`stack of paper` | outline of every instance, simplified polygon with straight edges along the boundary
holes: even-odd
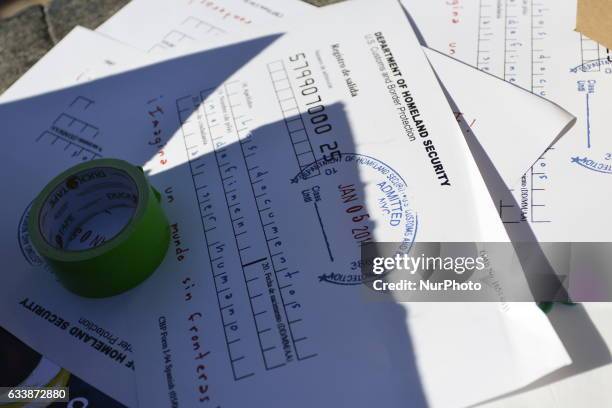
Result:
[[[549,320],[534,303],[367,303],[354,281],[359,275],[359,231],[378,241],[428,241],[509,242],[506,222],[530,223],[540,240],[606,240],[609,228],[593,228],[604,221],[611,195],[592,187],[608,178],[604,114],[607,65],[584,54],[564,59],[564,78],[547,61],[565,50],[533,26],[546,18],[546,30],[558,30],[551,22],[570,15],[557,1],[525,13],[519,10],[500,27],[487,1],[473,1],[456,10],[446,2],[404,1],[410,20],[397,0],[354,0],[319,9],[297,0],[134,0],[96,31],[76,28],[3,95],[0,116],[5,136],[1,164],[3,172],[19,176],[5,179],[0,255],[9,267],[0,290],[0,325],[46,356],[128,407],[267,406],[418,406],[455,407],[471,405],[517,390],[572,362]],[[161,194],[174,239],[162,265],[146,283],[126,293],[109,299],[84,299],[66,291],[30,247],[23,227],[31,201],[52,176],[81,161],[114,156],[142,166]],[[492,162],[504,192],[529,190],[527,206],[508,207],[483,179],[481,162]],[[397,219],[382,207],[389,186],[401,194]],[[347,208],[358,204],[364,222],[357,223]],[[357,200],[348,207],[342,191],[348,188]],[[497,30],[505,30],[519,42],[504,42]],[[589,213],[592,223],[566,214]],[[342,156],[339,162],[329,165],[325,158]],[[548,42],[545,52],[532,41]],[[174,256],[177,248],[189,252],[183,257]],[[591,72],[579,67],[592,62]]]

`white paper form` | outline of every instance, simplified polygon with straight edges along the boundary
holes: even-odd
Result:
[[[122,9],[98,28],[97,31],[110,35],[145,51],[154,53],[183,46],[185,43],[206,41],[224,34],[238,32],[258,24],[275,24],[287,16],[295,16],[313,11],[314,7],[302,1],[286,0],[176,0],[172,1],[156,0],[137,0],[129,3]]]
[[[476,0],[447,2],[443,1],[424,2],[405,0],[403,2],[429,46],[558,103],[578,118],[576,125],[524,175],[515,193],[516,202],[501,200],[499,211],[504,222],[514,224],[529,223],[540,241],[610,241],[607,210],[612,203],[612,197],[604,186],[612,173],[611,158],[612,143],[606,136],[609,128],[606,97],[612,86],[612,63],[608,50],[575,31],[576,3],[571,1],[529,1],[507,0],[502,1]]]
[[[174,356],[172,355],[172,350],[177,350],[168,344],[172,342],[172,336],[176,336],[173,334],[179,329],[175,327],[173,330],[167,329],[168,325],[171,324],[170,319],[172,319],[172,316],[154,316],[154,323],[157,327],[160,327],[161,333],[157,333],[158,336],[161,335],[160,344],[164,347],[164,353],[166,354],[166,357],[174,362],[171,365],[164,367],[164,365],[156,369],[155,366],[159,364],[159,361],[151,361],[151,355],[159,354],[159,350],[153,349],[151,353],[146,350],[141,353],[147,356],[146,362],[144,364],[152,364],[152,368],[144,370],[147,374],[142,376],[143,381],[146,385],[142,388],[147,390],[146,394],[151,396],[146,398],[151,398],[151,404],[153,401],[160,401],[157,398],[159,394],[151,394],[151,378],[155,376],[149,376],[149,374],[157,373],[161,382],[160,383],[154,383],[158,385],[161,384],[164,384],[164,381],[170,381],[171,387],[176,387],[176,394],[174,389],[170,392],[170,398],[178,397],[177,395],[182,395],[183,392],[186,392],[188,395],[194,396],[195,398],[199,398],[197,394],[201,392],[201,390],[206,390],[208,392],[208,382],[204,385],[201,384],[200,385],[190,390],[189,388],[191,384],[192,387],[194,385],[187,381],[174,381],[174,375],[172,372],[174,369],[173,367],[181,367],[181,364],[194,364],[189,362],[190,357],[198,359],[199,354],[195,354],[195,357],[187,355],[179,351],[178,354],[174,354]],[[290,354],[292,350],[298,351],[295,343],[292,348],[290,344],[287,347],[287,349],[279,352],[272,353],[272,357],[269,357],[270,362],[267,360],[267,357],[263,357],[265,353],[273,352],[276,349],[274,348],[268,350],[268,347],[263,348],[261,341],[260,344],[260,350],[257,350],[257,340],[260,337],[256,330],[255,333],[251,332],[245,335],[252,339],[251,341],[247,341],[243,339],[235,341],[235,338],[231,338],[228,340],[227,336],[224,341],[223,338],[219,338],[218,336],[222,333],[217,333],[217,338],[214,342],[216,345],[217,352],[220,350],[223,354],[224,346],[226,347],[229,353],[230,346],[233,350],[235,347],[241,346],[242,342],[247,343],[244,347],[243,350],[250,355],[242,357],[241,356],[234,356],[236,358],[230,357],[229,361],[227,359],[229,357],[221,355],[220,360],[214,360],[217,361],[218,368],[225,370],[227,376],[231,379],[232,377],[235,381],[247,380],[247,379],[252,377],[251,372],[248,370],[249,364],[253,364],[252,361],[259,361],[259,358],[263,358],[263,365],[269,367],[270,370],[281,369],[281,366],[276,367],[276,364],[273,364],[275,356],[278,359],[280,355],[281,362],[283,358],[283,351],[287,351],[288,348]],[[251,286],[249,280],[247,278],[244,278],[244,287],[241,290],[240,281],[238,283],[237,289],[235,289],[237,292],[242,292],[243,297],[240,299],[237,299],[236,302],[240,302],[246,309],[237,311],[237,309],[234,309],[233,306],[229,308],[225,305],[222,306],[221,303],[218,302],[228,302],[228,300],[234,298],[234,292],[232,291],[226,294],[231,296],[225,298],[226,295],[224,293],[233,288],[225,289],[225,287],[221,287],[221,289],[217,289],[217,293],[212,292],[210,295],[204,299],[204,302],[212,302],[211,305],[214,309],[215,305],[213,299],[216,297],[217,306],[221,314],[221,320],[230,318],[232,315],[225,315],[223,313],[235,313],[236,314],[240,313],[242,319],[239,320],[244,321],[244,312],[248,311],[250,294],[244,297],[245,291],[248,292],[250,290],[249,288]],[[419,353],[419,358],[424,360],[428,360],[426,355],[432,356],[433,354],[437,355],[437,358],[440,358],[441,360],[446,360],[447,365],[449,360],[445,359],[445,357],[451,357],[439,350],[428,349],[426,343],[431,344],[431,338],[435,338],[435,336],[431,336],[431,331],[433,328],[431,326],[431,321],[429,321],[429,324],[426,324],[427,327],[424,326],[419,328],[416,332],[420,331],[423,334],[427,331],[427,328],[429,328],[430,333],[428,333],[419,340],[419,349],[421,353]],[[535,324],[527,323],[523,321],[519,325],[518,330],[527,330],[528,331],[535,330],[537,331],[546,327],[546,324],[542,318],[541,314],[537,313],[531,313],[535,311],[532,307],[532,305],[525,305],[526,309],[523,309],[523,306],[520,306],[517,308],[522,309],[520,312],[518,312],[519,315],[525,314],[525,316],[531,315],[530,318],[527,318],[527,321],[530,321]],[[198,281],[196,279],[205,279],[206,276],[199,276],[199,277],[188,276],[183,279],[182,284],[179,284],[175,289],[178,293],[175,292],[175,294],[178,294],[179,299],[181,298],[185,299],[189,298],[189,302],[193,298],[195,291],[193,288],[193,284],[198,285]],[[209,98],[214,101],[218,99],[218,106],[223,106],[224,103],[231,102],[231,94],[234,93],[235,90],[227,87],[227,85],[221,88],[221,91],[213,93]],[[274,73],[278,72],[276,69],[272,69],[271,71],[269,66],[266,69],[260,69],[261,74],[265,79],[266,75],[272,75],[273,83],[268,85],[268,92],[272,91],[276,93],[278,90],[272,85],[275,84],[275,81],[288,81],[288,74],[287,77],[282,77],[281,75],[280,79],[274,79],[274,75],[279,75]],[[429,375],[425,375],[425,377],[428,378],[427,385],[429,387],[428,392],[431,392],[432,395],[436,395],[433,388],[431,378],[435,377],[435,374],[431,372],[432,370],[433,372],[437,371],[431,367],[434,366],[435,367],[437,364],[432,364],[431,360],[421,368],[426,371],[430,371]],[[227,333],[232,333],[232,331],[237,331],[240,330],[240,326],[242,323],[239,324],[229,324],[225,326],[225,322],[222,323],[219,320],[219,317],[215,319],[215,316],[209,316],[209,318],[214,321],[216,320],[220,327],[225,327],[223,330],[225,332],[225,336]],[[495,312],[492,315],[487,312],[487,306],[480,307],[474,307],[471,311],[486,319],[488,315],[489,318],[493,318],[495,320],[494,316],[497,316],[497,311],[495,307]],[[178,110],[179,116],[184,120],[184,112],[188,112],[188,115],[194,112],[194,108],[189,107],[189,103],[193,103],[194,99],[190,98],[187,99],[188,104],[185,106],[179,104]],[[445,308],[443,305],[437,308],[441,315],[444,315],[447,318],[452,316],[454,322],[457,321],[456,316],[453,316],[453,311],[457,310],[457,306],[455,305],[452,308]],[[310,251],[310,245],[305,248],[306,251],[311,256],[312,253],[315,253],[318,251],[323,251],[323,255],[325,256],[325,247],[321,248],[321,245],[324,245],[325,239],[321,240],[320,236],[316,241],[317,245],[314,246],[313,251]],[[204,117],[199,119],[208,123],[210,121],[212,122],[221,120],[220,117],[216,116],[214,112],[206,112],[206,106],[203,113]],[[308,200],[307,202],[312,202],[313,200],[316,204],[318,199],[317,194],[319,193],[314,191],[312,196],[309,198],[310,194],[306,190],[306,196],[303,195],[297,199],[297,203],[293,203],[298,204],[305,200]],[[486,394],[492,392],[493,394],[500,392],[500,389],[506,389],[509,386],[509,383],[497,384],[491,384],[493,386],[484,393]],[[191,134],[191,130],[198,132],[203,128],[198,126],[192,128],[193,125],[190,125],[189,123],[185,124],[185,128],[183,128],[183,139]],[[368,150],[375,150],[374,139],[370,140],[371,136],[362,136],[366,140],[361,142]],[[328,282],[328,283],[339,283],[351,278],[343,278],[342,276],[336,276],[335,274],[330,274],[329,276],[324,276],[322,277],[325,282],[332,280],[338,279],[339,282]],[[241,267],[241,265],[237,265],[237,268],[242,269],[244,273],[246,267],[256,266],[256,268],[265,268],[264,264],[262,264],[266,260],[259,258],[255,264],[247,264],[249,265]],[[472,334],[477,332],[476,326],[473,330],[470,330],[465,326],[460,330],[460,333],[455,333],[454,336],[459,337],[466,335],[469,337],[471,332]],[[430,314],[433,313],[431,310],[424,310],[421,313],[422,319],[416,319],[417,322],[412,322],[415,326],[419,326],[419,322],[422,324],[425,324],[424,321],[430,319],[425,319],[423,315],[428,315],[428,317],[433,317]],[[198,349],[203,346],[202,345],[197,337],[196,340],[193,339],[194,336],[192,334],[189,338],[192,344],[188,344],[187,346],[190,346],[195,349],[196,347]],[[282,209],[279,209],[280,212],[274,216],[280,220],[285,218],[285,221],[292,218],[291,215],[286,213],[291,211],[287,211],[287,209],[284,211],[285,214],[284,217]],[[470,399],[482,398],[482,390],[476,390],[475,392],[478,396],[474,395],[465,396],[465,391],[460,392],[464,394],[464,396],[459,398],[466,398],[468,402]],[[175,321],[177,325],[181,326],[188,331],[191,329],[192,332],[200,329],[189,327],[190,323],[188,322]],[[300,350],[308,350],[308,345],[310,342],[308,343],[305,342],[308,340],[308,338],[298,337],[296,339],[298,343],[304,342],[303,346],[300,346]],[[184,146],[184,141],[180,140],[172,145],[175,148],[182,152],[184,148],[190,149],[189,146]],[[214,166],[216,166],[220,170],[221,167],[225,167],[224,162],[221,163],[216,160],[218,154],[214,153],[215,159],[210,167],[214,170]],[[190,166],[189,172],[194,180],[197,180],[200,174],[196,174],[198,171],[195,170],[193,168],[195,166],[192,164]],[[559,356],[558,353],[556,357],[553,357],[548,361],[551,365],[562,364],[560,360],[564,360],[563,358],[558,359]],[[315,361],[315,357],[314,354],[310,354],[306,351],[306,354],[302,353],[302,356],[306,361]],[[201,313],[196,311],[195,314],[191,314],[188,317],[191,318],[192,322],[203,317],[198,314]],[[517,378],[513,378],[513,380],[509,382],[517,382],[522,383],[523,381],[530,381],[524,378],[523,375],[518,376]],[[167,398],[165,394],[168,391],[159,386],[152,387],[161,393],[163,397]],[[249,398],[265,398],[265,395],[261,395],[261,393],[249,393]],[[245,155],[244,151],[242,152],[244,162],[240,167],[248,165],[247,160],[247,157],[250,153],[247,152]],[[240,259],[241,252],[238,249],[234,249],[234,252],[239,252],[235,254],[237,256],[234,257],[234,263],[237,260],[243,261]],[[299,326],[300,323],[304,322],[304,325],[307,324],[304,322],[304,319],[300,318],[298,320],[290,320],[292,322],[291,324],[295,324]],[[288,271],[288,276],[285,275],[285,278],[282,278],[291,280],[295,276],[293,273],[295,271]],[[211,260],[214,260],[214,257],[211,254],[207,254],[206,252],[211,252],[207,251],[199,256],[202,256],[211,258],[209,260],[209,264]],[[167,282],[165,284],[151,283],[154,287],[169,287]],[[216,203],[217,206],[221,207],[221,211],[223,208],[223,205],[230,207],[232,204],[227,202],[224,204],[223,203]],[[291,306],[293,309],[301,309],[302,303],[295,303]],[[290,131],[293,132],[303,134],[302,132],[306,129],[294,128]],[[467,161],[467,167],[472,169],[472,175],[475,170],[473,163]],[[482,181],[479,186],[472,186],[482,192],[486,191],[484,190],[484,186],[482,186]],[[222,189],[219,195],[217,195],[218,198],[220,195],[222,198],[225,191],[225,186],[218,186],[217,188],[221,187]],[[301,259],[308,255],[304,255],[303,253],[295,253],[294,256]],[[242,231],[237,232],[235,230],[229,234],[234,234],[234,240],[238,241],[236,235],[242,233]],[[254,313],[260,313],[251,311],[252,314],[250,318],[252,325],[256,318]],[[392,143],[394,140],[392,136],[388,136],[390,138],[386,140],[383,139],[386,144]],[[165,149],[165,154],[168,154],[169,151],[174,151],[171,149],[171,144],[168,144]],[[299,155],[310,155],[312,152],[307,150],[305,151],[300,151]],[[504,333],[503,338],[507,338],[508,335],[510,338],[515,338],[513,333]],[[217,264],[212,264],[211,266],[214,271],[215,268],[226,268],[226,266],[218,266]],[[198,376],[201,376],[200,381],[202,378],[208,378],[206,372],[203,373],[198,373]],[[211,291],[213,285],[211,285],[209,280],[209,285],[205,285],[206,290]],[[288,289],[287,292],[290,293],[293,290],[295,292],[297,290],[285,288],[281,289],[279,285],[279,291],[284,291],[284,289]],[[265,370],[261,365],[256,363],[255,368],[259,370]],[[274,267],[274,262],[276,261],[268,261],[268,268]],[[338,322],[334,319],[333,323],[328,323],[330,326],[342,323],[341,321]],[[201,226],[204,229],[204,235],[207,238],[209,237],[206,234],[211,231],[206,231],[206,226]],[[367,401],[367,399],[363,399],[365,396],[360,394],[358,398],[360,401]],[[156,347],[155,344],[146,342],[142,345]],[[287,123],[281,123],[281,129],[283,129],[283,126],[294,126],[295,124],[291,125]],[[209,205],[205,203],[200,203],[200,207],[204,207],[203,211]],[[221,138],[228,137],[229,135],[221,133],[220,135],[216,135]],[[305,170],[309,172],[317,170],[320,170],[319,168],[314,167],[314,168]],[[220,277],[218,280],[220,284],[225,285],[223,278]],[[198,225],[190,225],[188,224],[188,227],[194,228],[197,230],[199,226]],[[285,312],[278,312],[282,321],[282,316],[288,312],[285,310]],[[550,340],[552,340],[552,343],[548,343],[549,346],[555,343],[554,334]],[[199,365],[197,365],[193,368],[200,371],[204,370],[203,366],[200,370]],[[195,187],[197,189],[199,186],[186,186],[189,191]],[[270,275],[270,280],[273,284],[276,279],[272,275]],[[212,249],[210,247],[207,248],[213,252],[218,249],[213,245]],[[488,359],[484,359],[479,363],[487,364],[487,361],[492,361]],[[309,226],[316,231],[317,223],[315,222],[313,224],[315,225]],[[301,164],[297,155],[296,159],[299,169]],[[165,275],[168,278],[172,279],[175,276],[170,274]],[[332,81],[331,73],[328,73],[330,75],[327,80],[332,81],[332,85],[335,81]],[[266,234],[265,228],[261,229],[259,233],[263,233],[264,235]],[[488,372],[488,373],[492,372],[488,368],[479,372]],[[276,194],[273,192],[269,193],[271,196],[275,196],[277,198],[278,192]],[[207,217],[206,219],[214,223],[217,222],[216,219],[214,221]],[[531,373],[527,376],[542,375],[540,374]],[[358,127],[368,127],[365,123],[361,123],[361,126]],[[282,122],[286,122],[282,117],[276,116],[276,118],[280,118]],[[176,305],[169,305],[169,310],[174,308]],[[293,145],[295,141],[291,138],[288,139],[291,141],[290,143]],[[308,264],[308,259],[302,259],[305,264]],[[486,208],[481,212],[486,215],[487,212]],[[350,316],[345,316],[344,319],[351,320]],[[151,334],[149,332],[146,336],[150,340]],[[339,83],[342,84],[344,80],[340,77]],[[318,398],[321,395],[313,396],[308,398]],[[515,340],[518,342],[521,336],[517,336]],[[274,183],[268,182],[265,184],[266,187],[270,183],[272,186]],[[325,324],[325,321],[319,321],[318,324]],[[260,209],[256,199],[255,202],[257,208]],[[336,80],[338,80],[337,77],[341,75],[339,73],[336,73]],[[209,114],[212,115],[212,118],[208,119],[207,115]],[[525,350],[521,350],[522,347],[518,347],[522,354]],[[363,21],[361,27],[367,27]],[[211,102],[211,106],[217,105],[215,102]],[[202,148],[202,146],[193,146],[193,148]],[[475,391],[472,389],[468,391],[468,394]],[[200,113],[198,107],[196,111],[199,116]],[[465,213],[463,211],[461,218],[465,217]],[[255,221],[251,220],[254,224],[257,224],[257,220],[255,219]],[[390,15],[397,15],[396,12],[390,13]],[[434,399],[442,397],[438,394],[437,397],[433,397]],[[255,92],[251,93],[250,90],[249,95],[255,95]],[[263,179],[265,175],[263,174],[257,177],[261,177]],[[231,245],[231,239],[228,240],[227,243]],[[257,112],[263,116],[265,114],[262,112]],[[262,239],[257,240],[256,242],[263,242]],[[199,358],[204,358],[208,356],[207,354]],[[321,375],[320,372],[316,372],[319,377]],[[246,194],[248,198],[248,187],[247,192],[242,194]],[[249,316],[246,317],[246,321],[249,321]],[[354,327],[350,324],[347,325],[347,327]],[[291,362],[296,361],[294,356]],[[474,227],[474,224],[470,224],[472,229]],[[435,84],[435,81],[430,83],[430,85]],[[244,98],[247,98],[247,104],[248,105],[248,97],[244,96]],[[482,200],[477,200],[482,205]],[[210,192],[201,193],[207,195]],[[494,239],[492,236],[489,236],[489,239]],[[257,357],[258,354],[261,353],[261,357]],[[335,296],[336,301],[338,298],[337,294]],[[209,397],[208,395],[203,396],[203,398]],[[280,348],[285,346],[282,344],[279,347]],[[211,360],[215,359],[216,357],[211,357]],[[286,73],[286,70],[279,70]],[[255,180],[252,183],[258,182],[258,180]],[[217,279],[214,280],[214,283],[217,283]],[[206,307],[206,310],[209,310],[210,307]],[[193,344],[194,341],[197,341],[197,344]],[[179,350],[183,350],[183,347],[180,347]],[[226,381],[220,380],[223,384]],[[295,383],[292,383],[291,386],[295,386]],[[185,391],[181,391],[180,388],[183,388]],[[343,398],[350,398],[343,395]],[[238,150],[238,155],[242,149]],[[249,177],[244,177],[245,179],[250,179]],[[206,199],[206,196],[201,199],[204,200]],[[189,232],[185,233],[189,237]],[[223,310],[228,310],[228,312],[223,312]],[[295,311],[290,313],[300,313]],[[287,325],[289,325],[289,320],[287,320]],[[351,115],[354,122],[355,118]],[[225,230],[226,235],[229,231]],[[444,232],[448,235],[449,231]],[[389,388],[390,384],[385,385]],[[465,146],[463,146],[464,152],[465,152]],[[270,210],[269,208],[264,210],[266,211]],[[256,235],[257,232],[251,232]],[[163,273],[158,276],[164,276]],[[415,309],[418,310],[418,307],[415,306]],[[394,338],[393,336],[389,336],[389,338]],[[232,398],[232,396],[228,396],[227,398]],[[379,401],[379,398],[376,397],[376,400]],[[406,35],[406,33],[402,32],[403,35]],[[365,132],[364,135],[368,134],[368,132]],[[315,233],[314,236],[316,237],[318,235]],[[295,295],[296,293],[291,294],[291,296]],[[342,370],[342,373],[345,374],[344,370]],[[445,391],[446,396],[449,394]],[[353,9],[351,10],[353,13],[355,10]],[[384,95],[384,87],[383,87],[383,95]],[[233,111],[229,113],[233,115]],[[226,118],[224,119],[226,122],[228,119]],[[458,131],[455,129],[454,131],[456,133]],[[272,175],[267,176],[273,178]],[[273,255],[269,255],[271,259]],[[457,398],[456,394],[453,398]],[[196,97],[195,101],[199,100]],[[231,220],[229,223],[231,225],[232,224]],[[228,239],[221,236],[223,239]],[[308,287],[308,282],[305,287]],[[211,336],[216,336],[211,333]],[[356,362],[359,364],[361,363],[359,361]],[[473,361],[470,364],[474,365]],[[371,395],[368,398],[373,398]],[[324,400],[329,403],[329,400]],[[465,344],[469,342],[466,340]],[[442,95],[438,92],[439,96]],[[355,7],[353,4],[351,7]],[[287,90],[287,89],[281,89],[281,90]],[[380,132],[380,129],[376,133]],[[214,171],[211,174],[214,175]],[[193,230],[192,232],[198,232]],[[308,239],[306,245],[308,245]],[[282,247],[282,244],[278,246]],[[200,262],[196,262],[198,265]],[[294,308],[293,305],[297,305]],[[359,307],[357,304],[355,307]],[[315,309],[317,306],[313,306]],[[233,323],[229,321],[227,323]],[[511,322],[510,325],[514,325]],[[507,344],[504,341],[503,344]],[[495,356],[498,356],[496,352]],[[348,371],[354,371],[354,370],[348,370]],[[278,378],[276,375],[274,378]],[[436,402],[440,402],[437,399]],[[189,241],[188,237],[186,240]],[[295,278],[298,279],[297,275]],[[539,321],[541,318],[542,322]],[[542,327],[540,324],[543,323]],[[362,92],[367,92],[362,90]],[[294,122],[289,120],[289,122]],[[233,192],[228,194],[233,194]],[[260,224],[262,221],[260,219]],[[233,245],[238,245],[235,243]],[[218,260],[212,262],[217,262]],[[416,42],[413,44],[416,45]],[[364,50],[361,50],[362,53]],[[190,116],[187,116],[188,119]],[[191,120],[186,121],[190,122]],[[221,155],[224,154],[221,152]],[[228,167],[230,164],[227,164]],[[282,163],[279,163],[280,166]],[[247,173],[250,172],[247,170]],[[330,174],[331,177],[333,174]],[[256,193],[253,191],[253,194]],[[209,211],[211,208],[208,208]],[[473,222],[475,219],[472,219]],[[254,228],[257,230],[257,227]],[[474,233],[476,230],[473,230]],[[200,234],[203,233],[200,231]],[[163,346],[164,343],[166,346]],[[279,378],[282,381],[282,378]],[[405,388],[405,385],[402,386]],[[267,111],[265,112],[269,114]],[[464,167],[461,165],[460,167]],[[280,173],[284,173],[281,171]],[[279,181],[283,181],[280,179]],[[176,285],[176,281],[174,283]],[[537,323],[533,319],[535,319]],[[245,366],[248,368],[244,368]],[[335,397],[339,397],[336,395]],[[313,207],[317,208],[316,206]],[[456,366],[457,368],[459,365]],[[442,389],[443,387],[439,388]],[[431,76],[431,73],[429,75]],[[212,242],[214,244],[215,242]],[[437,374],[440,375],[440,373]],[[520,377],[520,379],[517,380]],[[447,390],[448,388],[445,388]]]

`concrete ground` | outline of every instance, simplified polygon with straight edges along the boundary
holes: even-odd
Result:
[[[73,28],[78,25],[94,29],[126,4],[130,0],[0,0],[0,93],[4,91],[37,61],[56,43],[60,40]],[[315,5],[321,6],[337,2],[342,0],[303,0]]]

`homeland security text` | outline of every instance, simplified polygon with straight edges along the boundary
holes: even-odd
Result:
[[[430,136],[424,121],[412,94],[408,87],[397,62],[384,36],[381,32],[374,33],[374,35],[387,64],[390,74],[385,73],[385,79],[387,83],[387,88],[393,98],[394,103],[397,107],[405,131],[411,141],[416,140],[416,133],[421,138],[425,151],[437,178],[441,186],[450,186],[451,184],[449,177],[446,172],[439,154]],[[399,94],[395,89],[399,88]]]

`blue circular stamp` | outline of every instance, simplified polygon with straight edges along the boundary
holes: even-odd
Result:
[[[319,282],[337,285],[358,285],[363,283],[361,251],[361,246],[368,243],[381,242],[389,242],[398,243],[398,252],[407,253],[413,245],[418,229],[418,216],[413,208],[408,184],[402,176],[384,162],[366,155],[353,153],[342,153],[331,158],[321,159],[305,167],[291,181],[299,186],[303,201],[314,208],[321,233],[321,245],[324,249],[324,256],[317,258],[320,265],[325,265],[318,274]]]
[[[612,57],[609,55],[605,56],[605,57],[589,61],[586,61],[576,66],[570,67],[569,71],[572,73],[597,72],[602,71],[602,67],[607,73],[612,67]]]
[[[592,159],[586,156],[575,156],[571,158],[571,162],[584,168],[596,172],[606,174],[612,174],[612,163],[608,162],[597,160]]]
[[[23,213],[19,221],[17,235],[20,248],[22,254],[28,263],[33,266],[40,266],[46,264],[41,257],[34,248],[30,240],[28,228],[28,219],[32,203],[30,203],[26,208]]]

